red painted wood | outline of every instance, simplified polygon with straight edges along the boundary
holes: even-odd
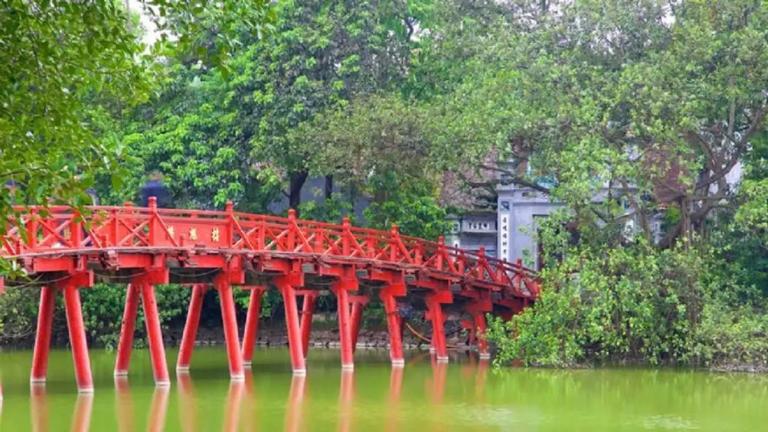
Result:
[[[351,324],[349,296],[347,288],[343,286],[338,286],[335,290],[337,298],[337,309],[339,332],[341,355],[341,363],[343,369],[353,369],[354,365],[354,352],[352,346]]]
[[[264,287],[259,287],[251,289],[242,345],[242,356],[244,365],[250,366],[252,361],[254,348],[258,333],[261,305],[261,301],[265,291]]]
[[[33,362],[31,374],[31,383],[42,383],[46,381],[48,360],[50,349],[51,336],[53,317],[55,305],[56,288],[48,286],[42,286],[40,294],[40,300],[37,324],[37,331],[35,341],[33,356]]]
[[[390,353],[393,365],[402,365],[402,326],[394,296],[407,298],[411,287],[418,287],[420,297],[425,290],[437,356],[440,361],[447,360],[442,304],[452,303],[455,296],[471,303],[474,328],[485,327],[483,314],[492,312],[507,319],[537,299],[541,289],[535,273],[523,267],[521,262],[509,263],[486,256],[484,249],[474,253],[447,246],[442,236],[437,242],[401,235],[396,225],[385,231],[353,227],[348,218],[337,224],[297,219],[295,211],[290,211],[287,218],[236,212],[230,202],[223,211],[158,209],[153,198],[148,208],[130,206],[90,206],[82,215],[69,206],[15,207],[21,226],[13,226],[0,237],[0,258],[14,261],[30,274],[67,273],[72,281],[63,284],[79,387],[87,391],[92,385],[78,295],[75,286],[92,286],[92,275],[84,269],[96,266],[108,271],[122,270],[155,275],[144,285],[167,283],[170,277],[166,266],[195,270],[200,274],[223,272],[227,279],[218,284],[232,377],[242,376],[242,361],[250,361],[258,327],[259,295],[252,297],[242,349],[238,344],[231,285],[243,285],[246,272],[254,271],[262,277],[270,277],[283,295],[293,370],[298,374],[305,373],[305,358],[308,348],[312,300],[307,296],[301,322],[296,302],[297,290],[311,290],[318,287],[304,286],[303,271],[333,280],[338,303],[343,366],[351,369],[363,305],[351,296],[358,288],[358,277],[384,285],[379,294],[385,306],[390,337]],[[195,342],[205,285],[194,285],[176,369],[183,371],[188,368]],[[139,292],[129,289],[116,368],[118,374],[127,371]],[[155,339],[153,364],[160,364],[159,326],[154,324],[154,314],[150,309],[149,334]],[[41,347],[34,359],[32,377],[44,378],[45,351]],[[41,313],[37,346],[43,347],[51,335],[44,330],[50,325],[45,315]],[[487,355],[487,342],[478,339],[480,353]],[[165,374],[156,369],[156,377],[161,380]]]
[[[18,229],[11,229],[1,239],[0,256],[7,258],[26,257],[27,270],[46,271],[72,271],[72,261],[61,257],[73,255],[96,259],[100,257],[100,251],[107,249],[119,256],[144,252],[154,254],[160,248],[174,256],[187,251],[206,249],[206,255],[190,254],[195,266],[221,266],[221,259],[215,259],[218,250],[227,249],[229,253],[243,252],[266,258],[269,251],[296,254],[296,259],[304,261],[316,256],[332,257],[354,264],[393,264],[397,266],[415,265],[432,271],[431,277],[437,280],[460,280],[469,288],[499,292],[501,297],[536,300],[540,289],[535,274],[518,263],[509,263],[485,256],[484,251],[472,253],[447,246],[443,239],[433,242],[401,235],[395,226],[389,232],[353,227],[348,220],[339,225],[296,219],[293,212],[288,218],[235,212],[230,205],[225,212],[172,209],[100,206],[88,208],[83,223],[71,207],[51,206],[45,218],[35,216],[40,210],[36,207],[18,207],[14,209],[22,214],[29,241],[24,243]],[[56,256],[44,254],[56,251]]]
[[[176,368],[178,372],[183,372],[189,369],[192,354],[195,342],[200,319],[203,300],[204,295],[207,288],[202,284],[194,284],[192,290],[186,323],[183,332]]]
[[[383,303],[387,319],[387,323],[390,343],[390,355],[391,361],[394,366],[404,366],[404,361],[402,343],[402,332],[400,318],[395,298],[389,290],[382,290],[380,297]]]
[[[76,381],[79,393],[93,392],[93,383],[87,345],[79,293],[77,285],[70,280],[64,287],[64,302],[70,341],[75,369]]]
[[[302,345],[303,353],[305,358],[308,356],[309,342],[310,337],[315,304],[316,294],[314,293],[305,293],[303,296],[303,302],[301,316],[300,327],[302,339]]]
[[[350,332],[352,352],[356,352],[356,347],[361,324],[363,311],[365,303],[360,301],[356,301],[351,303]]]
[[[427,304],[429,316],[432,324],[432,345],[435,350],[436,357],[438,362],[448,362],[447,348],[445,336],[444,321],[444,317],[441,304],[435,297],[429,296],[427,299]]]
[[[244,378],[243,361],[240,350],[240,344],[232,288],[228,280],[216,281],[216,287],[218,291],[221,309],[222,321],[224,332],[231,380],[235,381],[242,381]]]
[[[130,363],[130,358],[132,352],[136,320],[140,295],[140,290],[138,286],[130,283],[127,287],[123,318],[121,328],[117,351],[117,358],[114,373],[116,376],[127,375]]]
[[[159,313],[155,297],[154,286],[148,283],[144,283],[140,285],[149,348],[154,380],[157,386],[168,386],[170,383],[163,341],[161,329]]]
[[[294,375],[306,375],[305,358],[303,351],[295,289],[286,278],[280,278],[276,278],[275,282],[283,297],[285,316],[291,360]]]

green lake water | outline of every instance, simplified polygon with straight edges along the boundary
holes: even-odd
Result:
[[[449,365],[433,364],[428,354],[409,353],[405,369],[391,369],[385,351],[359,351],[354,373],[341,373],[338,351],[317,349],[310,351],[307,378],[292,377],[286,349],[257,349],[253,365],[244,383],[229,383],[225,353],[222,348],[200,348],[194,352],[191,375],[174,379],[169,390],[154,388],[147,351],[135,350],[128,380],[115,383],[112,373],[114,353],[97,350],[91,353],[96,392],[88,397],[76,395],[71,357],[68,351],[53,351],[50,360],[48,385],[31,390],[28,381],[31,351],[0,351],[0,376],[4,398],[0,403],[0,431],[58,431],[77,430],[110,431],[180,430],[191,431],[276,431],[280,430],[301,431],[609,431],[662,430],[734,431],[768,431],[768,377],[760,375],[711,373],[690,371],[621,369],[575,370],[506,369],[498,372],[469,355],[453,355]],[[169,365],[175,364],[175,352],[168,352]]]

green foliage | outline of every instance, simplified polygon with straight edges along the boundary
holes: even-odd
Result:
[[[563,366],[586,362],[604,362],[631,361],[655,364],[687,361],[691,350],[692,333],[701,319],[701,302],[704,295],[704,286],[700,276],[706,267],[697,252],[677,249],[659,251],[640,241],[623,247],[594,249],[586,247],[570,250],[560,264],[545,270],[542,275],[546,289],[540,301],[533,307],[504,324],[497,322],[493,325],[492,338],[501,341],[502,361],[519,358],[530,364]],[[519,336],[507,339],[508,332]]]
[[[34,335],[38,308],[39,290],[30,288],[20,287],[8,287],[5,294],[0,295],[0,344],[4,345],[8,345],[27,340]]]
[[[215,46],[196,46],[217,59],[220,66],[235,41],[233,31],[260,31],[274,15],[267,1],[233,2],[171,2],[163,0],[143,0],[144,11],[155,16],[165,41],[149,50],[140,42],[135,20],[130,19],[122,2],[104,1],[31,1],[9,0],[0,3],[0,141],[0,182],[15,181],[15,188],[0,188],[0,234],[16,220],[10,207],[14,204],[46,204],[50,203],[83,204],[89,202],[85,189],[95,186],[96,176],[104,194],[104,182],[118,189],[127,174],[125,160],[130,158],[115,122],[138,103],[146,100],[165,64],[155,56],[168,53],[169,44],[165,37],[171,33],[176,42],[175,48],[181,52],[189,51],[195,44],[195,39],[205,28],[215,35]],[[6,262],[1,260],[0,272],[7,273]],[[232,158],[231,154],[215,154],[221,158]]]
[[[165,91],[147,104],[136,110],[133,117],[124,130],[124,140],[131,147],[125,161],[134,175],[126,182],[126,188],[121,190],[104,189],[105,194],[111,193],[113,201],[121,201],[127,197],[134,198],[149,171],[158,169],[166,174],[165,180],[174,196],[174,205],[179,207],[200,208],[220,208],[230,199],[242,210],[263,212],[279,191],[279,182],[250,158],[244,156],[250,154],[250,145],[236,114],[227,109],[225,100],[231,97],[230,83],[219,70],[207,70],[198,65],[189,66],[175,65],[173,75],[165,86]]]
[[[93,288],[81,290],[81,300],[85,327],[91,339],[98,345],[112,348],[116,346],[119,338],[126,293],[126,285],[106,284],[96,284]],[[160,318],[161,325],[165,331],[171,322],[185,317],[190,295],[190,289],[176,285],[160,285],[155,287],[155,292]],[[143,339],[146,337],[143,310],[140,303],[138,318],[136,324],[136,333],[135,340],[140,344],[144,343]]]
[[[339,193],[335,193],[321,201],[310,201],[302,203],[299,209],[299,213],[303,219],[332,222],[339,223],[344,216],[349,216],[353,211],[353,205],[348,198]]]
[[[439,204],[434,190],[430,190],[430,185],[426,183],[398,184],[398,178],[393,174],[380,176],[372,187],[387,196],[379,201],[374,201],[364,212],[367,221],[370,226],[381,229],[388,229],[393,224],[398,225],[400,232],[407,235],[436,240],[438,236],[445,234],[449,228],[446,211]]]
[[[11,214],[11,204],[45,204],[50,200],[76,204],[88,201],[84,190],[92,185],[94,170],[101,169],[121,174],[113,156],[123,151],[110,134],[101,135],[102,118],[122,113],[122,106],[135,103],[145,98],[149,88],[147,58],[141,54],[143,48],[126,24],[129,18],[118,2],[70,2],[4,1],[0,7],[0,119],[0,181],[14,180],[18,186],[13,190],[3,187],[0,191],[0,232],[4,232]]]
[[[486,165],[490,153],[496,152],[502,161],[511,158],[525,169],[505,171],[503,181],[540,188],[579,213],[604,212],[606,201],[596,202],[592,198],[607,187],[614,196],[627,198],[645,236],[651,238],[650,216],[683,201],[681,217],[670,226],[661,242],[667,248],[682,234],[701,233],[707,218],[719,207],[736,201],[724,176],[749,152],[750,144],[763,127],[767,107],[765,98],[768,64],[766,41],[768,10],[763,3],[750,0],[722,2],[685,1],[678,7],[670,7],[666,1],[616,1],[580,1],[549,7],[549,2],[509,2],[529,5],[530,13],[498,13],[493,15],[495,21],[483,21],[490,8],[482,8],[471,15],[470,38],[483,28],[484,49],[468,50],[469,58],[456,68],[466,76],[434,100],[435,135],[433,139],[438,160],[457,162],[468,159],[476,166]],[[464,34],[448,32],[456,41],[445,40],[436,45],[447,49],[429,54],[451,59],[460,54],[447,48],[462,45]],[[551,179],[552,187],[536,185],[542,176]]]
[[[282,308],[282,298],[277,290],[267,290],[262,297],[261,304],[260,317],[269,319],[273,316],[276,310]],[[240,306],[243,311],[248,309],[250,298],[250,291],[244,290],[235,290],[234,295],[236,304]]]
[[[373,3],[330,3],[319,1],[304,2],[283,2],[278,7],[278,19],[274,36],[260,44],[248,48],[236,60],[235,94],[231,104],[239,110],[238,120],[246,130],[255,158],[286,180],[296,173],[306,173],[313,169],[316,146],[314,136],[296,136],[293,130],[325,110],[332,110],[345,106],[355,95],[363,95],[390,88],[399,80],[407,63],[407,43],[399,32],[391,32],[387,25],[405,14],[403,3],[386,1]],[[295,190],[291,187],[292,205],[298,203]]]
[[[544,289],[541,298],[531,307],[507,322],[493,320],[489,334],[499,349],[498,364],[520,359],[527,365],[564,366],[625,363],[662,364],[732,368],[765,368],[768,364],[768,344],[764,340],[767,322],[765,315],[768,299],[755,282],[757,273],[754,264],[724,249],[710,246],[720,244],[721,238],[708,244],[697,238],[693,245],[682,244],[670,249],[656,249],[641,237],[613,244],[587,233],[575,244],[561,228],[565,214],[548,221],[542,229],[541,238],[548,253],[545,259],[547,266],[541,273]]]

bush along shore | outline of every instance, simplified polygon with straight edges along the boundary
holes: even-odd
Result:
[[[539,301],[509,321],[492,320],[488,336],[497,347],[496,364],[501,365],[516,362],[531,366],[560,367],[587,367],[607,365],[685,366],[718,370],[768,372],[768,305],[762,288],[751,283],[755,278],[750,269],[751,261],[703,246],[682,245],[660,251],[641,240],[611,247],[572,246],[555,258],[556,262],[541,273],[545,289]]]

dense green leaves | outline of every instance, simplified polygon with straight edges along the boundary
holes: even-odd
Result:
[[[48,198],[65,202],[86,201],[82,191],[93,180],[89,178],[98,167],[114,168],[113,155],[122,151],[112,134],[101,129],[103,118],[121,112],[122,106],[140,101],[148,92],[146,66],[140,55],[143,49],[126,25],[128,17],[116,2],[32,2],[8,0],[0,3],[0,121],[0,179],[16,181],[17,187],[12,191],[7,188],[0,189],[0,231],[5,231],[11,203],[46,203]],[[75,180],[75,175],[84,175],[80,181]]]

